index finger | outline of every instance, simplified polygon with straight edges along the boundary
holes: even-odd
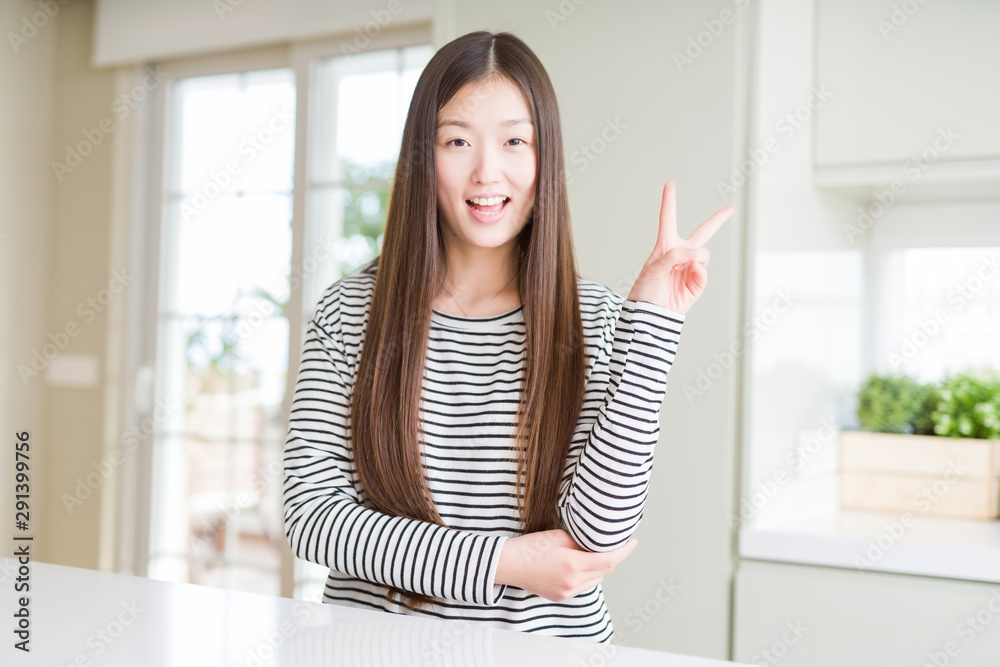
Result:
[[[656,244],[661,253],[665,253],[668,246],[672,246],[677,238],[676,221],[676,202],[675,187],[673,182],[666,182],[663,190],[659,218],[658,234]]]
[[[699,248],[703,246],[715,233],[728,218],[735,212],[735,208],[731,206],[726,206],[698,226],[694,232],[686,239],[691,243],[692,247]]]
[[[607,552],[591,552],[587,551],[579,552],[576,556],[579,560],[581,572],[609,571],[619,563],[632,553],[637,543],[635,540],[630,540],[626,544]]]

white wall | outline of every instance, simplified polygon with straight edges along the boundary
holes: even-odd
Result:
[[[106,422],[102,376],[107,354],[107,308],[81,315],[80,305],[100,296],[111,278],[109,247],[111,172],[115,129],[102,131],[101,121],[114,118],[115,72],[89,68],[93,3],[87,0],[58,5],[54,16],[47,16],[36,2],[4,3],[3,27],[28,39],[17,52],[0,59],[0,79],[7,94],[0,103],[0,131],[8,148],[0,159],[0,207],[4,208],[1,250],[4,294],[0,319],[0,399],[4,432],[32,429],[31,526],[36,538],[34,559],[86,568],[98,568],[102,535],[101,513],[111,485],[101,482],[82,503],[70,512],[61,500],[105,460],[102,441]],[[87,386],[75,386],[50,375],[79,354],[97,370]],[[13,477],[6,469],[0,484],[4,503],[11,502]],[[67,159],[67,146],[79,147],[83,156],[78,164]],[[72,166],[68,172],[55,172],[54,162]],[[35,351],[45,356],[42,364],[31,364]],[[24,382],[19,367],[32,369]]]
[[[820,433],[825,419],[839,419],[850,413],[850,393],[858,384],[862,365],[862,287],[863,245],[851,243],[843,229],[854,209],[851,198],[816,190],[813,181],[814,115],[845,92],[815,79],[812,60],[814,4],[800,0],[768,0],[760,4],[755,73],[752,146],[765,150],[768,155],[753,177],[749,269],[752,276],[753,303],[746,320],[757,328],[749,343],[748,432],[747,477],[742,496],[747,499],[778,472],[795,473],[786,460],[802,436]],[[775,301],[787,294],[790,305]]]
[[[0,3],[0,27],[4,36],[4,53],[0,60],[0,79],[4,92],[0,97],[0,191],[0,370],[0,430],[9,444],[15,432],[31,429],[31,532],[40,540],[43,532],[42,517],[47,480],[44,474],[48,447],[44,416],[44,385],[37,377],[25,384],[17,373],[17,365],[30,363],[31,350],[45,343],[48,326],[51,258],[48,250],[52,232],[54,181],[50,165],[56,94],[56,28],[51,22],[40,29],[26,29],[30,39],[13,47],[7,34],[24,31],[23,20],[38,11],[38,5],[27,0]],[[9,445],[0,461],[0,510],[3,516],[13,519],[13,445]],[[11,546],[12,520],[0,525],[0,540]],[[36,558],[41,554],[45,544],[39,540],[31,551]]]

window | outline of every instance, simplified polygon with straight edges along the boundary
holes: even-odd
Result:
[[[280,455],[284,427],[282,409],[287,369],[288,322],[284,311],[290,261],[295,101],[294,76],[289,68],[181,79],[174,85],[168,146],[161,261],[163,266],[159,320],[160,391],[172,404],[184,406],[182,417],[154,443],[150,577],[230,587],[270,594],[279,594],[280,549],[283,533],[280,499],[281,476]]]
[[[294,559],[284,537],[281,452],[287,432],[287,404],[297,368],[301,335],[323,290],[340,277],[360,267],[379,251],[404,121],[416,80],[434,51],[429,45],[388,45],[393,47],[343,57],[331,46],[293,49],[285,65],[177,77],[166,96],[160,246],[156,251],[160,268],[156,339],[157,395],[184,409],[154,439],[149,483],[151,487],[148,577],[320,600],[327,568]],[[293,589],[281,587],[290,571]],[[292,303],[301,303],[302,312],[293,312]],[[301,284],[301,301],[292,297]],[[299,223],[293,212],[304,211]]]
[[[1000,370],[1000,280],[995,280],[1000,259],[1000,247],[976,247],[972,248],[907,248],[885,252],[882,261],[882,282],[884,287],[879,298],[881,321],[879,327],[881,348],[877,356],[881,362],[880,373],[906,373],[923,382],[936,382],[951,374],[968,371]]]
[[[307,181],[307,214],[312,235],[308,246],[318,251],[321,243],[334,243],[337,248],[336,262],[328,264],[311,284],[314,289],[304,300],[308,312],[319,298],[319,292],[340,276],[350,272],[372,259],[380,250],[392,178],[402,137],[402,130],[412,93],[420,73],[432,54],[430,46],[421,46],[322,59],[315,63],[315,128],[316,148],[310,157]]]

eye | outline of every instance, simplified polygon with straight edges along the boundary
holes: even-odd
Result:
[[[456,142],[461,142],[464,144],[466,143],[464,139],[453,139],[447,142],[446,141],[446,145],[449,145]],[[457,143],[456,146],[458,145]]]
[[[522,139],[518,138],[513,138],[508,141],[513,142],[521,142],[518,144],[513,144],[516,145],[522,145],[527,143]]]

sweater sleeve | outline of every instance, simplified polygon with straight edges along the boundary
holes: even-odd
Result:
[[[294,555],[360,579],[412,592],[484,606],[496,606],[507,588],[493,583],[505,537],[455,529],[375,511],[364,506],[352,481],[356,477],[351,455],[349,416],[354,374],[349,365],[340,334],[338,307],[321,318],[319,312],[308,324],[289,419],[289,428],[283,452],[284,475],[283,486],[284,530]]]
[[[571,450],[567,463],[568,474],[561,485],[558,504],[560,518],[565,528],[582,548],[592,551],[609,551],[625,544],[639,524],[647,494],[654,449],[658,441],[660,409],[665,397],[667,375],[672,365],[685,316],[652,303],[625,299],[616,322],[609,317],[614,326],[613,335],[605,330],[604,342],[590,376],[588,389],[604,387],[604,400],[591,424],[586,443]]]

